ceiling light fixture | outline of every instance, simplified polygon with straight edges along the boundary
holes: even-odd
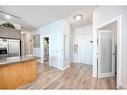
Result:
[[[8,15],[4,16],[8,19],[10,19],[12,18]]]
[[[9,17],[14,17],[20,19],[24,19],[20,17],[6,12],[0,10],[0,13],[7,15],[11,16]]]
[[[73,17],[75,18],[73,19],[78,21],[82,19],[82,15],[78,14],[80,15],[76,15]]]

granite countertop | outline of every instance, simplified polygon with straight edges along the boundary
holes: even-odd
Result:
[[[0,66],[6,65],[7,64],[11,64],[21,62],[29,60],[36,59],[34,56],[18,56],[14,57],[9,57],[1,58],[0,61]]]

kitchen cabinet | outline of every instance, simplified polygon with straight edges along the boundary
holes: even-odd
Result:
[[[10,35],[10,29],[9,28],[1,27],[0,28],[0,37],[10,38],[11,33]]]
[[[15,29],[11,29],[10,33],[11,31],[10,35],[11,33],[11,38],[20,39],[21,39],[21,34],[20,30],[15,30],[17,29],[13,30]]]
[[[0,27],[0,37],[8,38],[21,39],[21,30],[13,29],[5,27]]]
[[[32,81],[36,79],[37,77],[37,62],[35,58],[33,57],[26,57],[20,56],[22,57],[17,56],[19,57],[13,57],[1,60],[0,65],[0,90],[3,89],[15,89]]]

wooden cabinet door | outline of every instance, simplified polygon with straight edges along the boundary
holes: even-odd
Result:
[[[10,29],[5,27],[0,27],[0,37],[10,38]]]
[[[16,29],[13,29],[5,27],[0,27],[0,37],[10,38],[21,39],[21,31]]]
[[[17,30],[11,29],[11,38],[21,39],[21,34],[20,30]]]

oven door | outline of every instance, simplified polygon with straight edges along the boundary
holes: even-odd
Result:
[[[7,48],[0,48],[0,58],[3,58],[8,56],[7,52]]]

